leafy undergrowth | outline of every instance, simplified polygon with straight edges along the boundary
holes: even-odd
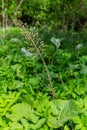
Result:
[[[79,55],[79,51],[72,53],[72,51],[68,51],[64,49],[58,44],[60,41],[54,38],[50,40],[55,43],[50,43],[46,45],[44,58],[47,64],[52,80],[55,92],[55,99],[52,98],[50,89],[46,74],[42,62],[36,53],[32,51],[29,47],[29,43],[27,43],[19,32],[19,30],[15,28],[10,30],[5,33],[5,36],[0,38],[0,130],[52,130],[56,129],[61,130],[87,130],[87,55]],[[1,31],[0,35],[2,35]]]

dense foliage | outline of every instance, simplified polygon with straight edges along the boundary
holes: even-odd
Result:
[[[87,21],[87,1],[85,0],[29,0],[23,1],[25,0],[2,0],[0,3],[0,41],[0,130],[87,130]],[[21,23],[24,22],[24,24]]]
[[[86,83],[87,75],[87,58],[85,50],[86,45],[81,43],[85,43],[86,41],[85,37],[86,33],[84,33],[84,37],[82,39],[79,37],[83,35],[83,32],[74,34],[73,32],[67,33],[63,35],[66,37],[61,37],[61,33],[56,39],[56,37],[52,37],[52,33],[50,34],[46,42],[46,36],[42,37],[43,32],[39,34],[45,42],[44,45],[45,46],[42,52],[44,59],[45,60],[51,76],[53,85],[55,92],[55,98],[53,99],[45,70],[42,62],[40,58],[37,53],[31,45],[31,42],[25,39],[25,38],[20,32],[19,28],[9,28],[6,30],[1,30],[0,33],[1,38],[0,39],[0,97],[0,129],[5,130],[34,130],[32,129],[39,130],[47,130],[51,129],[68,130],[87,130],[87,111],[86,113],[87,107],[87,81]],[[33,32],[36,33],[32,27],[29,31],[33,36]],[[73,41],[73,37],[79,38]],[[37,46],[39,41],[37,38]],[[74,43],[72,48],[72,42]],[[66,45],[67,42],[67,47]]]
[[[4,19],[5,24],[11,24],[13,19],[16,18],[18,18],[22,20],[22,21],[27,23],[31,25],[35,25],[42,28],[44,25],[48,30],[52,29],[55,29],[55,31],[59,31],[59,29],[67,30],[71,30],[73,29],[77,31],[78,30],[80,30],[87,26],[86,24],[87,18],[87,1],[85,0],[54,0],[56,1],[50,0],[18,0],[20,1],[14,0],[9,0],[5,1],[4,0],[0,1],[0,9],[1,13],[0,17],[0,21],[2,24],[2,19]]]

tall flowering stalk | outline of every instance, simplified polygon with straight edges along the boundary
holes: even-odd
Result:
[[[40,38],[38,34],[39,33],[34,33],[34,34],[29,32],[28,30],[27,32],[27,28],[23,25],[24,24],[20,21],[15,20],[13,21],[15,25],[19,27],[21,32],[24,37],[25,35],[25,39],[31,42],[37,52],[37,53],[41,59],[42,61],[47,75],[50,86],[51,92],[53,99],[55,97],[55,93],[54,88],[52,82],[52,81],[48,68],[44,59],[41,52],[40,51],[40,50],[36,43],[37,39],[42,45],[43,43],[43,42]]]

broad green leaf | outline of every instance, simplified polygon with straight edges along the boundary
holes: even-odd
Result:
[[[48,120],[47,121],[48,126],[52,128],[58,128],[63,125],[63,123],[66,121],[62,122],[60,120],[59,121],[57,117],[49,116]],[[67,120],[67,119],[66,118],[66,120]]]
[[[54,103],[52,103],[51,106],[52,111],[53,115],[58,115],[59,112],[58,109]]]
[[[19,104],[14,104],[16,105],[12,106],[11,110],[12,114],[8,114],[5,116],[9,118],[9,119],[13,121],[17,121],[21,120],[22,117],[24,117],[33,122],[34,123],[36,123],[38,120],[38,116],[35,115],[33,109],[32,111],[31,106],[26,103],[17,103]]]
[[[49,127],[56,128],[60,128],[58,127],[63,126],[63,124],[69,120],[73,117],[74,117],[78,114],[76,110],[76,106],[74,102],[75,101],[69,100],[71,101],[67,100],[54,100],[51,105],[52,113],[52,114],[56,116],[52,117],[54,116],[49,116],[47,123]]]
[[[52,112],[55,116],[55,114],[58,116],[62,116],[62,114],[66,116],[67,118],[67,116],[70,117],[74,117],[72,116],[77,115],[76,106],[75,102],[72,100],[66,100],[56,99],[58,100],[54,100],[51,105],[52,111]],[[55,110],[53,106],[55,106],[56,109]],[[57,111],[58,111],[58,112],[57,113]],[[67,114],[67,112],[68,112],[68,113]]]

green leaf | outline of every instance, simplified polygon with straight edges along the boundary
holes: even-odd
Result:
[[[81,130],[87,130],[87,127],[83,126]]]
[[[87,126],[87,115],[82,114],[81,117],[82,123],[85,125],[83,126]]]
[[[25,118],[21,118],[21,122],[23,126],[25,129],[26,130],[28,130],[30,128],[29,123]]]
[[[49,127],[56,128],[60,128],[58,127],[63,126],[63,124],[69,120],[73,117],[74,117],[78,114],[76,110],[76,106],[74,101],[70,100],[71,101],[67,100],[54,100],[51,105],[52,113],[54,116],[53,118],[53,116],[49,116],[47,123]]]
[[[15,130],[23,130],[23,125],[19,124],[21,123],[15,122],[11,122],[9,123],[10,129]]]
[[[76,116],[72,118],[73,123],[80,124],[81,124],[81,120],[79,116]]]
[[[64,129],[65,130],[70,130],[67,124],[66,126],[65,124]]]
[[[44,123],[43,130],[49,130],[49,127],[45,124]]]
[[[50,106],[50,101],[48,99],[47,95],[43,95],[40,93],[39,93],[37,98],[34,102],[34,107],[39,113],[43,113],[44,112],[45,114],[46,110],[48,110]],[[41,95],[40,96],[40,94],[41,94]]]
[[[87,74],[87,66],[84,64],[82,64],[81,73],[83,74]]]
[[[22,117],[25,117],[26,118],[34,123],[36,123],[38,120],[38,116],[37,116],[34,114],[34,110],[32,110],[30,105],[26,103],[17,103],[19,104],[14,104],[16,105],[12,106],[11,110],[12,114],[7,114],[6,117],[13,121],[17,121],[21,120]]]
[[[14,89],[22,88],[24,84],[25,83],[21,83],[23,82],[17,80],[13,80],[13,82],[12,87],[9,87],[9,90],[16,90]]]
[[[4,127],[2,126],[7,127],[8,126],[2,118],[1,116],[0,119],[0,128],[1,126]]]
[[[84,100],[81,98],[75,101],[75,102],[77,106],[78,110],[78,111],[82,110],[82,109],[84,105]]]
[[[33,86],[38,85],[39,81],[40,80],[36,77],[31,77],[33,78],[29,78],[29,82],[32,86],[35,85]]]
[[[43,118],[39,120],[34,127],[35,130],[41,128],[39,127],[43,126],[46,120],[47,119]]]
[[[75,130],[82,130],[83,124],[78,124],[77,126],[76,124]]]
[[[87,111],[87,96],[86,96],[83,101],[84,105]]]

